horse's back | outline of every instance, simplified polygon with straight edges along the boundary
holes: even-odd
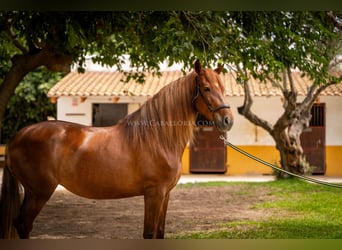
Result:
[[[35,124],[20,130],[10,143],[9,147],[11,167],[14,173],[19,177],[20,181],[25,183],[29,180],[35,179],[37,183],[44,181],[51,182],[55,182],[62,185],[72,192],[80,196],[91,198],[118,198],[138,195],[142,195],[142,176],[140,172],[141,167],[137,164],[136,157],[138,153],[134,153],[118,126],[106,127],[92,127],[72,123],[57,121],[49,121]]]
[[[76,145],[81,143],[83,139],[85,132],[83,132],[89,128],[85,126],[77,124],[60,121],[47,121],[31,125],[24,128],[17,132],[17,133],[8,144],[8,148],[11,158],[15,157],[17,153],[22,156],[29,155],[32,161],[37,157],[42,156],[47,156],[49,155],[47,151],[51,151],[53,147],[63,146],[60,144],[68,138],[68,145]]]

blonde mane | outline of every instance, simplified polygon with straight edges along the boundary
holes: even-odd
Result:
[[[125,127],[125,133],[132,144],[148,150],[152,153],[156,151],[156,148],[163,148],[181,154],[189,141],[192,141],[193,136],[193,132],[196,116],[192,106],[192,102],[195,85],[191,81],[195,82],[195,72],[172,82],[164,87],[156,94],[142,105],[140,109],[129,115],[120,121],[119,125]]]

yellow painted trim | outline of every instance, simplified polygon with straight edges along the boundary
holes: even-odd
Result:
[[[190,174],[190,151],[189,147],[186,147],[183,153],[182,160],[182,174]]]
[[[229,175],[257,174],[272,174],[272,170],[267,167],[248,158],[244,156],[230,148],[227,148],[227,170],[226,174]],[[279,161],[278,152],[273,146],[240,146],[240,148],[254,155],[272,163]],[[182,157],[182,174],[190,174],[190,150],[187,146]]]
[[[328,176],[342,176],[342,146],[326,146],[326,170],[325,175]]]
[[[5,155],[6,150],[6,146],[4,145],[0,145],[0,156]]]
[[[257,174],[272,174],[273,170],[243,155],[228,147],[227,150],[227,170],[226,175],[234,175]],[[342,176],[342,146],[326,146],[326,169],[325,176]],[[279,166],[279,162],[280,158],[279,153],[274,146],[240,146],[239,147],[244,150],[251,154],[264,160],[272,164]],[[182,174],[190,174],[190,151],[188,146],[183,153],[182,162]]]
[[[258,174],[272,174],[273,172],[272,168],[267,167],[262,164],[255,161],[228,147],[227,151],[228,161],[228,167],[227,174],[232,175]],[[273,164],[279,165],[279,159],[280,159],[278,151],[276,150],[274,146],[238,146],[243,150],[255,156]]]

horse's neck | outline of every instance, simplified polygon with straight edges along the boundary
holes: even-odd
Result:
[[[157,129],[151,128],[162,142],[167,150],[173,151],[178,154],[182,154],[187,143],[192,140],[195,120],[196,115],[192,105],[192,101],[194,93],[195,83],[194,75],[190,74],[172,83],[160,91],[154,98],[152,106],[155,107],[158,114],[157,122],[159,122]]]
[[[169,143],[173,145],[177,139],[182,146],[182,147],[177,148],[178,152],[182,154],[187,143],[193,139],[193,133],[196,116],[196,113],[193,109],[192,101],[194,97],[195,87],[195,78],[194,73],[186,76],[181,80],[175,82],[176,86],[172,86],[177,90],[178,94],[172,95],[171,90],[168,94],[173,96],[168,97],[173,99],[171,103],[173,105],[168,111],[172,114],[165,114],[167,115],[171,115],[171,123],[169,129],[172,129],[173,131],[164,132],[175,135],[172,137],[167,137],[170,139]],[[161,110],[162,113],[166,111]]]
[[[170,111],[171,114],[166,115],[171,115],[173,120],[184,121],[193,121],[196,113],[193,108],[192,101],[194,97],[195,87],[195,80],[193,74],[190,74],[172,84],[175,86],[170,86],[170,89],[166,89],[164,94],[165,102],[165,106],[166,110]],[[165,110],[161,110],[161,112],[165,112]]]
[[[119,125],[122,128],[131,144],[148,151],[154,154],[158,153],[157,148],[161,148],[168,152],[171,152],[180,157],[187,143],[192,140],[196,114],[195,113],[192,106],[192,101],[194,93],[195,81],[193,74],[185,77],[175,82],[171,83],[149,100],[138,110],[122,120]]]

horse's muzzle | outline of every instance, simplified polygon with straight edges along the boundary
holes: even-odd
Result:
[[[214,119],[215,125],[218,129],[219,130],[223,132],[229,131],[232,127],[234,122],[232,114],[229,109],[229,111],[227,114],[226,111],[223,115],[218,113],[216,114],[214,114]]]

